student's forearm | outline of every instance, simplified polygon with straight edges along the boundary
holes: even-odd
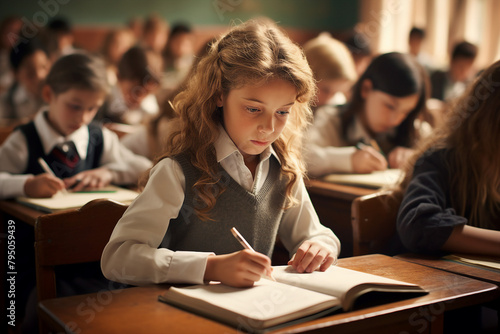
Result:
[[[444,245],[442,250],[453,252],[487,255],[500,256],[500,231],[489,230],[466,225],[455,226],[452,233]]]

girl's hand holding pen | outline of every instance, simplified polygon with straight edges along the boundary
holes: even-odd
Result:
[[[271,265],[271,261],[266,255],[246,249],[230,254],[211,256],[208,257],[204,276],[204,281],[219,281],[224,284],[235,287],[251,287],[255,282],[260,280],[262,276],[271,275],[272,270]]]
[[[352,166],[355,173],[370,173],[374,171],[384,170],[388,168],[388,163],[384,156],[372,146],[361,143],[357,143],[356,146],[357,150],[351,157]]]
[[[297,272],[301,273],[305,272],[310,273],[316,270],[324,271],[333,264],[336,264],[336,256],[326,247],[320,242],[308,240],[303,242],[293,257],[289,260],[288,265],[291,265]]]

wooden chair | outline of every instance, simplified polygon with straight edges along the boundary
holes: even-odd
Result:
[[[353,256],[377,253],[387,254],[389,251],[389,245],[396,233],[396,223],[397,215],[401,199],[393,197],[391,191],[384,191],[377,193],[359,197],[354,200],[352,204],[351,211],[353,234]]]
[[[90,202],[79,209],[54,213],[40,216],[35,223],[35,252],[38,302],[57,297],[56,287],[55,266],[100,261],[102,252],[117,222],[121,217],[126,209],[126,205],[107,199],[98,199]],[[40,319],[40,332],[48,332],[48,319]]]

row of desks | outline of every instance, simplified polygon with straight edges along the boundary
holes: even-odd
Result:
[[[348,268],[415,283],[430,291],[428,295],[408,300],[391,303],[351,312],[341,313],[288,328],[285,331],[302,332],[318,332],[338,330],[344,333],[364,332],[377,333],[405,332],[432,333],[443,333],[443,314],[448,311],[499,300],[500,273],[445,261],[439,259],[408,255],[395,258],[379,255],[345,258],[352,254],[352,229],[350,225],[350,206],[355,197],[371,194],[374,190],[328,183],[310,179],[307,184],[310,196],[323,224],[332,228],[342,242],[343,253],[338,265]],[[209,333],[236,332],[236,330],[205,318],[178,309],[157,301],[157,296],[168,286],[162,285],[124,289],[117,293],[101,292],[91,295],[76,296],[42,302],[41,306],[44,316],[52,321],[61,331],[82,330],[86,333],[115,332],[139,332],[145,329],[149,332]],[[0,201],[0,214],[7,214],[16,219],[16,223],[26,223],[33,225],[41,212],[12,201]],[[422,308],[432,313],[432,318],[418,318]],[[6,225],[5,216],[0,215],[3,234]],[[87,305],[89,300],[102,301],[97,305]],[[89,307],[89,312],[80,312],[82,305]],[[2,257],[6,248],[2,247]],[[6,280],[2,279],[3,289]],[[5,305],[2,297],[2,310]],[[91,322],[89,316],[92,312]]]

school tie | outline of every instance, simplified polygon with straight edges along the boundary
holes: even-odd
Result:
[[[78,153],[75,145],[73,141],[69,141],[56,145],[53,149],[51,153],[55,158],[68,167],[73,168],[80,162],[80,157]]]

